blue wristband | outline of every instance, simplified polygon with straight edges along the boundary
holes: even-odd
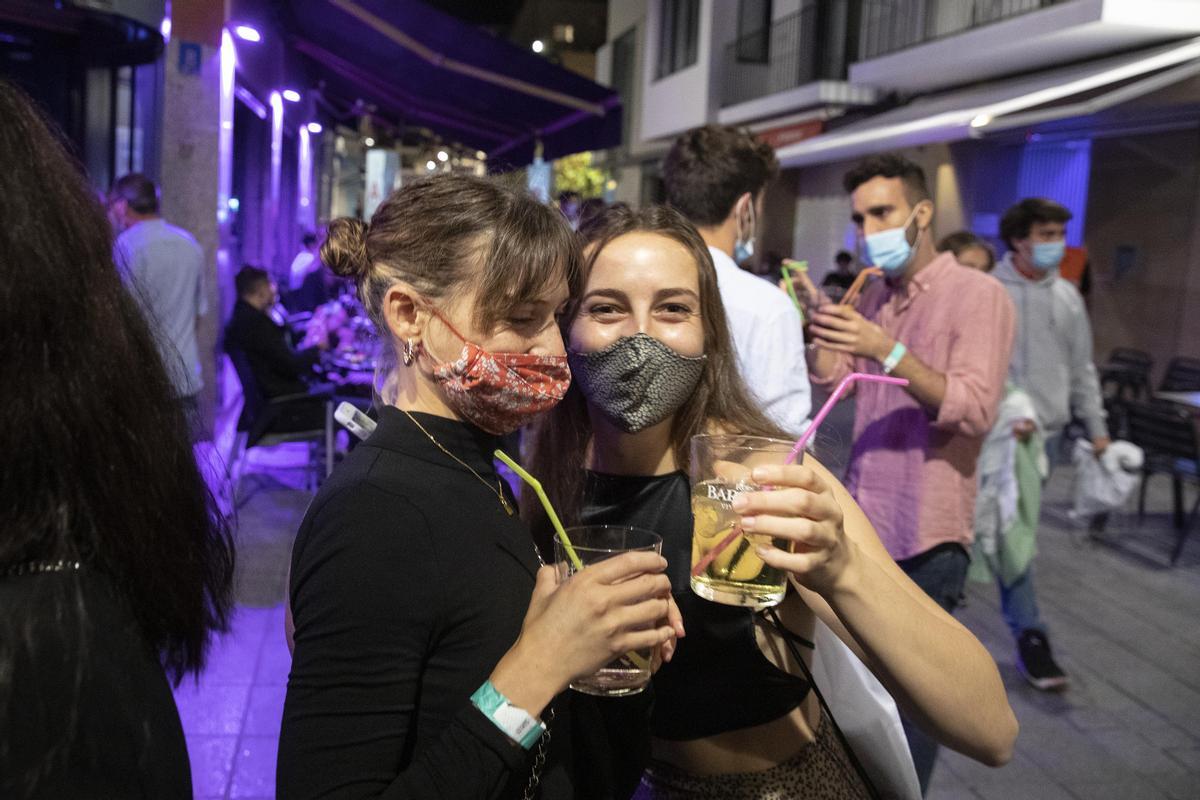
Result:
[[[897,341],[889,354],[882,363],[883,373],[890,374],[896,367],[903,358],[907,352],[906,346],[900,342]]]
[[[488,681],[483,683],[470,698],[472,703],[494,724],[511,739],[527,750],[531,749],[545,731],[546,726],[524,710],[516,707]]]

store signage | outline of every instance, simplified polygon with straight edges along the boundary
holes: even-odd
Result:
[[[824,120],[814,119],[756,132],[756,137],[777,150],[792,144],[820,135],[824,130]]]

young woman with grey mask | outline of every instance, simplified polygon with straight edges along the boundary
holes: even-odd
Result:
[[[538,423],[531,450],[533,472],[545,476],[554,503],[568,523],[630,524],[658,531],[686,633],[673,660],[654,677],[653,755],[635,798],[860,798],[868,793],[796,665],[784,653],[782,637],[811,643],[816,619],[823,621],[876,673],[907,715],[946,744],[988,764],[1002,764],[1009,758],[1017,727],[995,665],[978,641],[923,593],[893,564],[865,516],[837,479],[809,456],[803,465],[759,468],[753,477],[774,491],[743,493],[735,504],[743,529],[793,542],[790,552],[770,547],[759,550],[761,560],[790,572],[789,595],[778,608],[782,628],[762,625],[753,610],[707,602],[689,590],[693,522],[687,473],[690,437],[707,432],[785,437],[756,407],[738,372],[713,265],[702,239],[683,217],[666,207],[636,211],[617,205],[584,226],[584,288],[561,321],[574,381],[564,401]],[[549,526],[531,505],[534,534],[544,537]]]

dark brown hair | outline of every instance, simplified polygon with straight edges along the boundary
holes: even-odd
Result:
[[[476,327],[488,331],[516,307],[536,299],[554,282],[565,279],[572,294],[577,291],[579,275],[578,244],[566,221],[557,211],[544,205],[525,192],[509,188],[495,180],[461,175],[445,174],[423,178],[394,192],[376,211],[369,225],[361,220],[343,217],[332,221],[320,252],[321,261],[337,275],[355,279],[358,295],[382,336],[389,336],[381,305],[387,290],[397,282],[407,282],[428,301],[451,300],[468,286],[479,287],[478,300],[471,316]]]
[[[235,276],[234,280],[236,293],[239,298],[246,298],[255,292],[261,285],[270,283],[271,279],[267,271],[259,267],[247,264],[242,267]]]
[[[986,271],[991,272],[994,268],[996,259],[995,252],[991,244],[969,231],[960,230],[943,237],[937,244],[936,249],[940,252],[951,252],[957,257],[965,250],[972,248],[982,249],[988,257],[988,266]]]
[[[1059,203],[1045,198],[1027,198],[1008,209],[1002,217],[999,230],[1001,238],[1010,249],[1014,248],[1013,241],[1028,238],[1033,223],[1067,223],[1072,217],[1071,212]]]
[[[104,575],[132,613],[148,646],[158,653],[171,678],[202,669],[211,631],[226,628],[232,606],[233,546],[231,535],[197,466],[185,418],[147,322],[133,296],[122,283],[112,257],[112,231],[96,195],[89,189],[80,167],[26,96],[0,79],[0,266],[0,383],[6,390],[0,421],[0,566],[40,560],[80,560],[90,572]],[[10,668],[14,654],[37,639],[19,627],[30,622],[0,614],[0,676]],[[61,614],[73,614],[80,606],[79,596],[62,598]],[[0,714],[27,713],[6,708],[0,691]],[[71,653],[68,657],[84,665],[84,653]]]
[[[860,186],[875,177],[899,178],[902,182],[907,200],[912,205],[931,198],[924,171],[918,164],[896,153],[885,153],[871,156],[859,162],[843,176],[843,187],[848,194],[852,193]]]
[[[656,233],[682,245],[696,261],[706,363],[696,391],[675,413],[670,438],[676,461],[686,471],[690,460],[689,445],[692,436],[715,429],[746,434],[783,438],[790,438],[761,412],[741,378],[710,252],[694,227],[676,210],[661,205],[636,211],[621,202],[590,218],[580,234],[585,250],[583,285],[602,250],[619,237],[636,232]],[[531,471],[542,480],[564,524],[577,524],[582,500],[586,454],[593,436],[584,396],[574,382],[563,401],[539,420],[533,432],[533,444],[529,450]],[[549,531],[539,503],[525,503],[523,513],[530,522],[540,546],[547,545]],[[562,320],[564,339],[581,309],[577,295]]]
[[[756,196],[778,175],[779,167],[773,148],[742,129],[709,125],[685,133],[676,139],[661,166],[668,204],[678,210],[694,224],[707,227],[720,224],[727,218],[739,197],[747,193]]]
[[[110,196],[110,200],[121,199],[126,201],[130,209],[140,214],[156,214],[159,210],[159,202],[157,189],[153,181],[139,173],[132,173],[121,177],[114,183]]]

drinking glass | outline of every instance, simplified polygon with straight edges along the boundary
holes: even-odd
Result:
[[[765,564],[755,552],[755,545],[770,544],[790,551],[790,542],[763,534],[743,534],[738,524],[739,516],[732,508],[732,499],[744,492],[771,490],[754,482],[751,477],[754,466],[785,464],[794,445],[792,441],[744,435],[700,435],[692,438],[690,471],[694,525],[690,585],[694,593],[716,603],[760,609],[778,604],[785,596],[787,584],[786,572]]]
[[[584,568],[625,552],[634,551],[650,551],[661,553],[661,536],[650,531],[629,526],[611,525],[590,525],[567,528],[567,534],[574,551]],[[620,655],[593,674],[571,682],[570,688],[586,694],[609,697],[631,695],[641,692],[649,682],[651,675],[652,647]],[[554,543],[556,572],[559,584],[568,580],[577,570],[560,540],[556,538]]]

